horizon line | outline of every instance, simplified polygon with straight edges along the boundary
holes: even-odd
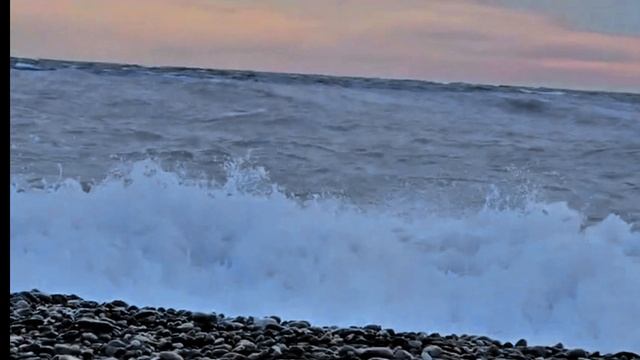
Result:
[[[69,59],[41,57],[34,57],[10,55],[10,67],[12,59],[18,59],[36,61],[69,62],[67,63],[102,64],[132,66],[144,68],[165,69],[171,68],[182,69],[205,70],[236,72],[244,72],[260,74],[266,74],[327,77],[332,78],[357,79],[363,79],[389,81],[412,82],[419,82],[440,85],[455,85],[478,86],[496,87],[505,88],[516,88],[540,90],[554,90],[587,93],[599,93],[629,95],[640,95],[640,91],[636,92],[619,90],[605,90],[585,88],[568,88],[530,85],[510,84],[488,83],[476,83],[460,81],[449,82],[419,78],[397,78],[356,75],[341,75],[326,73],[296,72],[289,72],[258,70],[234,68],[214,68],[197,66],[193,65],[189,66],[183,65],[163,65],[159,64],[155,65],[140,63],[118,62],[106,60],[91,60]]]

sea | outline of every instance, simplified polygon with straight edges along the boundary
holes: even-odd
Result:
[[[10,58],[10,289],[76,294],[95,301],[123,300],[139,306],[159,306],[257,317],[276,315],[286,319],[304,319],[323,326],[380,325],[400,331],[486,335],[505,342],[526,338],[530,344],[577,346],[593,351],[640,351],[640,94],[346,77]]]

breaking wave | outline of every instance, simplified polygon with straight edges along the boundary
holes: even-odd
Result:
[[[483,334],[510,342],[524,337],[531,343],[547,344],[556,342],[604,351],[639,350],[640,288],[640,234],[615,214],[585,229],[583,215],[564,204],[531,202],[519,209],[497,209],[490,206],[461,218],[431,214],[400,216],[383,209],[359,209],[344,200],[321,196],[305,201],[291,197],[269,181],[266,172],[260,168],[246,169],[232,165],[228,167],[228,181],[221,186],[186,180],[179,175],[164,171],[152,160],[135,163],[124,175],[114,176],[88,190],[72,179],[41,189],[24,189],[14,183],[10,188],[11,292],[36,288],[50,292],[72,293],[98,300],[120,299],[137,304],[222,312],[229,314],[262,316],[271,315],[310,320],[320,325],[360,325],[376,323],[399,330]]]

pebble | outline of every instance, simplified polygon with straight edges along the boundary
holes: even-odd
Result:
[[[394,354],[392,350],[388,348],[384,347],[368,347],[370,348],[359,349],[358,353],[359,353],[360,357],[366,359],[377,357],[381,358],[390,359],[394,358]]]
[[[352,346],[348,345],[344,345],[338,349],[338,355],[343,356],[349,356],[357,354],[357,349]]]
[[[157,312],[155,310],[143,309],[139,311],[134,315],[134,318],[139,319],[143,319],[151,317],[155,317],[157,314]]]
[[[93,342],[97,342],[99,341],[98,336],[92,333],[83,333],[81,336],[83,340],[86,340],[93,343]]]
[[[194,328],[195,327],[194,323],[190,322],[189,322],[181,324],[177,328],[177,330],[179,330],[183,332],[186,332]]]
[[[526,354],[530,354],[536,357],[542,357],[542,358],[546,357],[547,353],[549,352],[545,347],[541,346],[535,346],[531,347],[525,348],[523,352]]]
[[[76,323],[79,328],[83,330],[87,330],[91,332],[98,333],[109,333],[113,331],[114,327],[109,322],[94,319],[86,318],[82,318],[78,320],[77,319]]]
[[[441,355],[442,354],[442,350],[439,346],[433,345],[429,345],[423,349],[422,354],[426,353],[430,355],[432,357],[437,357]]]
[[[107,345],[108,346],[110,346],[118,348],[124,348],[128,345],[123,342],[123,341],[116,339],[115,340],[111,340]]]
[[[22,324],[32,327],[36,327],[44,324],[44,320],[42,316],[38,315],[35,315],[31,317],[22,321]]]
[[[249,353],[253,352],[257,349],[256,345],[252,342],[248,340],[243,339],[238,342],[236,346],[233,350],[233,352],[242,353]]]
[[[382,329],[383,328],[379,325],[374,324],[364,325],[364,329],[376,331],[381,331]]]
[[[587,355],[586,351],[581,349],[574,349],[566,352],[566,357],[569,359],[576,359],[586,357]]]
[[[75,345],[55,344],[54,349],[57,354],[64,355],[78,355],[82,352],[81,351],[77,345]]]
[[[21,299],[12,305],[17,309],[30,309],[30,304],[26,301],[22,299]]]
[[[394,353],[394,359],[397,360],[411,360],[413,359],[413,355],[409,352],[403,349],[397,349]]]
[[[310,323],[306,321],[293,321],[286,324],[291,328],[308,328],[310,327]]]
[[[162,360],[183,360],[183,357],[175,352],[171,351],[166,351],[159,353],[158,357]]]
[[[124,355],[126,351],[124,347],[119,347],[108,344],[105,348],[104,353],[108,356],[116,357],[120,357]]]
[[[208,314],[200,312],[194,312],[191,316],[192,321],[196,324],[206,327],[210,326],[216,323],[217,322],[217,318],[212,314]]]
[[[269,317],[269,318],[258,319],[254,320],[254,325],[259,326],[257,327],[265,328],[270,325],[279,327],[279,326],[278,322],[274,319]]]

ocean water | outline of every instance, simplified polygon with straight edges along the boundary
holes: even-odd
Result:
[[[507,342],[523,338],[534,344],[556,344],[603,351],[640,350],[640,127],[640,95],[547,89],[247,72],[50,61],[12,58],[10,73],[10,199],[11,291],[33,289],[74,294],[102,301],[122,299],[131,303],[256,316],[277,315],[290,319],[306,319],[320,325],[361,325],[377,323],[397,330],[488,335]]]

